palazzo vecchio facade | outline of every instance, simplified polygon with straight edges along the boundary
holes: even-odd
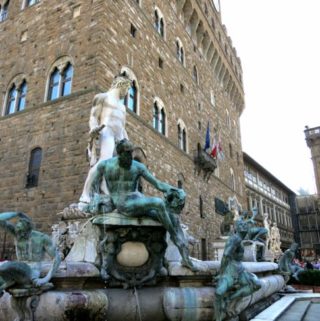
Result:
[[[33,218],[36,228],[49,233],[51,225],[58,220],[57,213],[72,203],[78,202],[89,167],[86,157],[86,147],[88,139],[88,122],[94,94],[108,90],[114,75],[124,71],[134,82],[125,101],[127,108],[127,131],[130,139],[145,151],[146,157],[138,156],[159,179],[184,188],[187,194],[187,202],[181,218],[195,237],[200,240],[192,254],[200,258],[212,258],[211,242],[220,235],[219,227],[223,217],[215,211],[215,198],[226,201],[229,196],[236,196],[245,209],[244,173],[239,118],[244,108],[244,98],[241,64],[225,26],[221,22],[221,16],[213,1],[181,0],[142,0],[138,1],[130,0],[0,0],[0,167],[1,171],[0,190],[0,211],[20,210],[28,214]],[[217,161],[218,167],[208,180],[204,179],[205,170],[213,164],[209,156],[197,162],[204,146],[208,123],[211,141],[220,139],[225,158]],[[143,193],[152,194],[156,193],[147,183],[143,183]],[[2,245],[6,236],[2,233],[0,237]],[[2,257],[6,252],[6,246],[2,246]]]

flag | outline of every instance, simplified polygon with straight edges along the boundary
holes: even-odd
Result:
[[[219,160],[224,160],[225,157],[223,151],[221,143],[220,135],[219,133],[218,140],[218,145],[217,156]]]
[[[217,159],[222,160],[224,159],[224,154],[222,148],[220,136],[220,132],[219,134],[215,135],[212,148],[210,155],[215,158],[219,158]]]
[[[214,137],[212,149],[210,155],[215,158],[216,156],[217,158],[218,149],[218,145],[216,141],[216,137]]]
[[[206,151],[210,146],[210,134],[209,121],[208,123],[206,133],[205,142],[204,151]]]

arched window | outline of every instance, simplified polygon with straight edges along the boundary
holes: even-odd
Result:
[[[236,183],[233,169],[231,167],[230,170],[230,186],[232,190],[236,190]]]
[[[26,101],[27,88],[27,84],[25,80],[24,80],[19,89],[18,94],[17,111],[20,111],[25,109]]]
[[[160,20],[159,15],[157,10],[155,10],[154,15],[155,13],[155,17],[154,26],[157,31],[159,30]]]
[[[180,54],[180,44],[178,40],[176,42],[176,55],[179,61],[180,61],[180,56],[179,58]]]
[[[203,210],[203,200],[201,194],[199,197],[199,209],[200,217],[203,218],[205,217]]]
[[[197,67],[195,66],[193,66],[192,78],[195,83],[198,84],[198,74]]]
[[[187,140],[186,131],[184,127],[182,130],[182,149],[185,151],[187,151]]]
[[[58,68],[55,68],[53,72],[51,74],[49,83],[48,100],[53,100],[58,98],[59,96],[59,84],[60,76]]]
[[[180,64],[184,65],[184,60],[185,62],[184,55],[184,51],[182,43],[179,38],[178,40],[177,38],[176,43],[176,53],[177,59],[182,63]]]
[[[185,62],[184,55],[184,50],[182,46],[180,49],[180,61],[184,66],[184,60]]]
[[[205,2],[204,7],[204,11],[206,16],[208,16],[209,13],[207,4]]]
[[[181,173],[178,173],[178,176],[177,187],[182,189],[185,181],[185,177],[184,177],[183,173],[179,172]]]
[[[61,96],[65,96],[70,94],[71,93],[71,89],[73,74],[73,68],[71,64],[69,62],[64,70],[63,69],[62,76],[62,91]]]
[[[154,14],[155,15],[154,20],[154,26],[156,30],[160,35],[163,38],[165,38],[165,25],[163,15],[159,9],[157,8],[156,7]]]
[[[139,108],[138,110],[139,104],[139,88],[136,76],[134,74],[129,68],[125,67],[124,66],[121,70],[121,74],[123,74],[127,76],[132,82],[132,84],[128,91],[127,95],[125,96],[123,100],[123,104],[129,109],[135,113],[138,114]]]
[[[237,125],[235,120],[233,120],[233,129],[236,141],[238,138],[238,130]]]
[[[137,113],[137,90],[135,81],[133,81],[131,86],[128,91],[127,95],[125,96],[124,103],[128,108],[129,109],[134,112]]]
[[[229,129],[231,128],[231,124],[230,115],[229,111],[226,109],[226,124]]]
[[[38,186],[39,176],[42,158],[42,150],[39,146],[31,151],[29,164],[29,168],[27,178],[26,187],[29,188],[33,187]]]
[[[184,123],[180,120],[178,123],[177,127],[178,129],[178,142],[179,148],[186,152],[187,152],[187,136],[186,129]]]
[[[13,85],[9,91],[8,98],[7,102],[6,115],[11,114],[15,112],[15,109],[17,97],[17,90],[15,85],[13,83]]]
[[[159,127],[161,134],[165,135],[166,127],[166,117],[164,109],[162,107],[160,114],[159,125],[160,125]]]
[[[214,30],[215,28],[215,22],[213,16],[211,19],[211,25]]]
[[[164,21],[164,20],[162,17],[160,20],[160,32],[159,32],[162,38],[166,37],[165,36]]]
[[[8,15],[8,11],[9,3],[10,1],[8,0],[3,6],[2,8],[0,4],[0,22],[1,22],[7,19]]]
[[[215,107],[216,102],[215,95],[214,91],[212,89],[211,91],[210,100],[213,107]]]
[[[24,78],[20,86],[18,87],[13,83],[8,93],[7,100],[7,102],[5,110],[5,115],[8,115],[22,110],[25,109],[26,103],[27,88],[27,84]]]
[[[157,131],[163,135],[166,135],[166,115],[163,103],[162,102],[159,98],[156,98],[153,105],[153,128]]]
[[[153,105],[153,128],[158,131],[159,123],[159,111],[156,101]]]
[[[229,154],[230,158],[233,158],[233,152],[232,145],[233,144],[229,143]]]
[[[47,93],[46,100],[51,101],[64,96],[70,95],[72,90],[72,84],[74,69],[69,57],[62,57],[54,64],[51,70],[48,80]]]
[[[41,0],[26,0],[26,4],[25,7],[28,7],[33,5],[39,2]]]

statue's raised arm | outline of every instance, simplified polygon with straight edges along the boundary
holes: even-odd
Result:
[[[28,219],[29,221],[29,217],[25,214],[21,212],[5,212],[0,214],[0,226],[14,236],[16,235],[15,232],[15,228],[14,224],[13,224],[9,221],[14,218],[21,218]]]
[[[42,232],[34,230],[31,219],[25,214],[20,212],[6,212],[0,214],[0,226],[8,230],[14,236],[15,242],[17,261],[10,261],[3,263],[0,267],[0,275],[5,282],[0,287],[0,292],[16,284],[25,287],[35,286],[39,287],[49,282],[53,275],[57,270],[61,261],[60,256],[50,237]],[[47,253],[53,260],[52,266],[46,276],[41,278],[41,264],[45,259]],[[19,220],[14,224],[8,221],[15,218]]]
[[[160,191],[164,193],[168,193],[172,190],[178,190],[177,188],[159,180],[154,176],[151,173],[143,164],[142,169],[142,174],[143,178]]]

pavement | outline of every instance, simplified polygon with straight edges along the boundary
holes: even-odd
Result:
[[[293,294],[287,294],[282,298],[269,307],[265,310],[256,316],[251,321],[320,321],[320,293],[295,293]]]

